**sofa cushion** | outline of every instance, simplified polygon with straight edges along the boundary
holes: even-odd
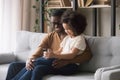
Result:
[[[68,75],[64,76],[66,75],[49,75],[44,77],[43,80],[94,80],[94,73],[84,72],[80,73],[74,75],[70,75],[70,76]]]
[[[16,60],[19,61],[26,62],[26,61],[30,55],[31,53],[31,51],[30,50],[26,50],[26,51],[14,53],[16,54]]]
[[[0,64],[0,80],[7,80],[5,79],[7,74],[9,64]]]
[[[111,53],[110,66],[116,65],[120,64],[120,37],[113,37],[112,36],[111,41],[110,51]]]
[[[41,42],[44,37],[45,37],[46,33],[39,33],[31,32],[29,38],[29,45],[30,49],[36,49]]]
[[[16,47],[15,52],[21,52],[29,49],[29,38],[30,32],[26,31],[18,31],[16,34]]]
[[[111,66],[120,64],[120,57],[119,59],[120,55],[120,48],[119,50],[120,46],[120,44],[119,40],[120,42],[120,37],[88,37],[87,40],[89,45],[91,49],[92,55],[93,53],[92,59],[88,62],[84,64],[81,64],[80,67],[80,71],[88,71],[95,72],[98,68]]]
[[[16,58],[14,54],[11,52],[6,52],[4,53],[0,53],[0,64],[5,64],[16,60],[14,59]]]
[[[30,55],[34,53],[35,50],[38,46],[42,40],[46,35],[46,33],[40,33],[25,31],[18,31],[16,37],[17,38],[16,41],[17,39],[16,43],[17,41],[16,46],[15,54],[16,56],[18,61],[22,61],[25,62]]]

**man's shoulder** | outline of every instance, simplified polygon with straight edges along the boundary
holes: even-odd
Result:
[[[58,33],[54,31],[51,32],[47,34],[50,36],[57,35]]]
[[[45,38],[52,39],[58,36],[58,33],[54,31],[47,34],[49,35],[45,36],[47,37]]]

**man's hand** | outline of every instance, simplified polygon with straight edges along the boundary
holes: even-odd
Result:
[[[46,50],[48,51],[44,51],[43,57],[47,59],[51,58],[55,58],[55,55],[51,49]]]
[[[52,65],[54,68],[60,68],[67,65],[68,63],[69,65],[69,61],[67,60],[57,59],[59,60],[55,60]]]
[[[26,62],[26,69],[28,70],[32,70],[34,67],[34,63],[33,65],[34,59],[28,59]]]

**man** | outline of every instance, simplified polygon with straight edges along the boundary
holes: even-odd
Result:
[[[61,23],[60,24],[61,20],[61,17],[64,11],[65,10],[57,9],[59,10],[54,10],[51,15],[51,22],[52,26],[54,29],[54,31],[50,33],[46,36],[42,42],[38,47],[33,55],[30,56],[26,62],[26,65],[25,63],[21,63],[15,62],[11,64],[8,70],[8,74],[7,75],[6,80],[10,80],[16,76],[16,74],[18,74],[21,69],[23,69],[24,66],[27,70],[32,70],[34,69],[34,65],[33,62],[34,62],[36,58],[43,56],[43,49],[49,49],[49,48],[53,50],[53,51],[57,51],[55,50],[59,49],[60,45],[61,42],[66,35],[66,33],[65,33]],[[67,68],[66,70],[65,66],[69,64],[78,63],[83,63],[89,60],[91,57],[90,51],[88,45],[87,46],[85,52],[79,56],[78,56],[73,59],[69,60],[65,60],[59,59],[61,60],[55,60],[52,64],[52,66],[56,69],[50,71],[53,71],[50,73],[57,74],[62,74],[67,75],[72,74],[76,72],[77,71],[73,69],[75,68]],[[36,78],[35,80],[39,79],[40,80],[41,80],[41,76],[40,78],[39,72],[37,72],[36,71],[36,75],[37,73],[39,74],[35,76],[37,77]],[[45,67],[41,70],[48,70],[47,69],[47,68],[45,69]],[[43,75],[49,74],[47,73],[41,72],[45,74]]]

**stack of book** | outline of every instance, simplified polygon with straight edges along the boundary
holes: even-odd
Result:
[[[70,0],[48,0],[47,5],[47,7],[66,7],[71,6],[71,4]]]
[[[87,7],[93,3],[93,0],[78,0],[78,6],[81,7]]]

